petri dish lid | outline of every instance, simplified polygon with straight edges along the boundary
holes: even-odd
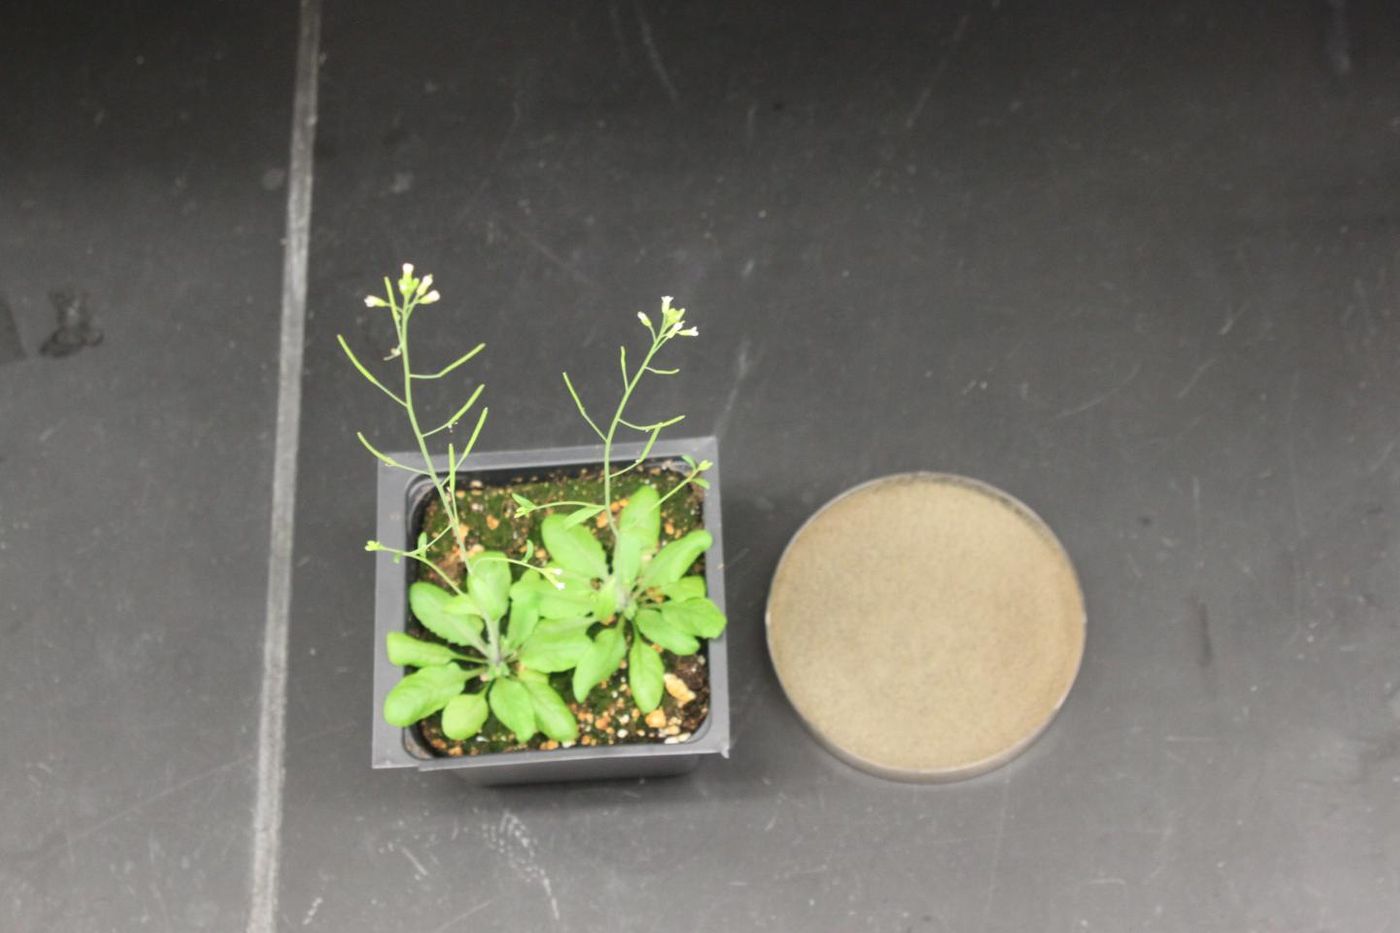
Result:
[[[1086,628],[1083,594],[1068,554],[1048,526],[1029,508],[1006,493],[974,479],[943,473],[906,473],[878,479],[853,488],[822,506],[793,537],[776,569],[765,615],[769,650],[780,683],[801,718],[822,743],[846,762],[881,777],[907,781],[950,781],[980,775],[1014,758],[1048,727],[1069,693],[1083,657]]]

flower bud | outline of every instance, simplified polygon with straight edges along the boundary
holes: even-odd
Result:
[[[671,303],[674,299],[670,296],[662,296],[663,327],[679,322],[684,314],[684,309],[680,309],[672,307]]]

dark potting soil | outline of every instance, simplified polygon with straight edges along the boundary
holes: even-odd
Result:
[[[551,686],[565,699],[580,725],[578,746],[654,743],[679,743],[689,740],[708,716],[710,693],[707,661],[704,647],[696,656],[677,656],[665,650],[661,655],[668,674],[665,693],[658,710],[645,717],[633,703],[627,683],[627,660],[610,679],[595,686],[582,704],[573,700],[571,671],[550,675]],[[555,509],[540,510],[519,517],[512,493],[536,503],[565,500],[602,502],[601,468],[593,467],[530,474],[498,485],[471,479],[457,491],[458,510],[469,555],[480,550],[496,550],[518,559],[539,562],[548,555],[540,545],[539,523]],[[462,742],[442,735],[440,714],[433,714],[416,727],[420,739],[437,756],[456,757],[490,752],[558,748],[561,744],[540,734],[524,744],[491,715],[480,734]],[[703,491],[693,485],[662,503],[662,545],[701,527]],[[654,486],[663,496],[680,482],[683,475],[663,463],[651,463],[613,482],[614,510],[619,510],[642,483]],[[452,534],[430,549],[429,558],[461,584],[465,564]],[[435,495],[424,510],[421,529],[432,540],[446,527],[442,508]],[[610,553],[611,537],[606,531],[606,518],[600,515],[588,525]],[[410,617],[407,634],[428,641],[441,641]],[[420,564],[416,577],[442,586],[441,576]],[[691,572],[704,575],[703,555]],[[512,567],[518,579],[522,568]]]

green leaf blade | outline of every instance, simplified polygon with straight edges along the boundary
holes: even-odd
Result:
[[[574,669],[572,684],[575,700],[582,703],[595,685],[609,678],[618,668],[626,652],[626,642],[620,627],[604,628],[592,641],[592,645],[579,660]]]
[[[568,526],[566,517],[558,514],[546,517],[540,525],[544,545],[555,563],[567,570],[591,579],[601,579],[607,576],[607,562],[605,553],[601,544],[586,527],[578,525]]]
[[[521,664],[533,670],[549,673],[563,672],[575,667],[593,644],[586,632],[592,620],[581,619],[577,620],[552,620],[539,623],[530,638],[522,644],[518,656]]]
[[[664,665],[659,655],[640,637],[634,639],[629,655],[628,682],[636,705],[644,714],[652,712],[659,706],[664,690]]]
[[[642,571],[640,582],[643,587],[660,586],[676,582],[687,574],[696,561],[713,544],[713,536],[707,531],[700,529],[691,532],[663,547]]]
[[[635,532],[649,548],[654,549],[658,546],[661,528],[660,496],[656,489],[647,483],[638,487],[629,498],[628,504],[620,512],[618,523],[619,529]]]
[[[482,614],[493,621],[497,621],[505,616],[508,611],[512,581],[510,567],[505,554],[498,551],[486,551],[479,554],[469,562],[467,580],[467,591]]]
[[[529,692],[525,684],[512,678],[498,678],[492,682],[488,692],[488,699],[491,711],[502,724],[514,734],[521,743],[528,742],[538,731]]]
[[[663,612],[652,609],[644,609],[637,613],[635,623],[645,638],[678,655],[691,655],[699,651],[699,643],[692,633],[667,617]]]
[[[718,637],[726,627],[727,619],[714,602],[706,598],[696,598],[680,602],[669,601],[661,605],[660,610],[662,617],[679,629],[701,638],[710,639]]]
[[[592,617],[600,621],[604,621],[615,614],[618,600],[618,594],[615,584],[610,580],[605,580],[601,586],[591,594]]]
[[[570,528],[580,525],[599,514],[603,511],[604,506],[600,505],[579,508],[564,518],[563,527]]]
[[[660,592],[669,599],[680,602],[697,598],[703,598],[707,596],[707,585],[703,576],[694,575],[684,577],[672,583],[663,585],[659,587]]]
[[[448,642],[459,645],[475,645],[479,643],[481,630],[484,624],[473,601],[468,596],[452,594],[433,584],[419,580],[408,587],[410,608],[415,618],[434,634]]]
[[[479,733],[489,714],[489,705],[481,693],[474,694],[468,693],[455,696],[443,708],[441,721],[443,734],[448,738],[459,741],[469,738]]]
[[[439,666],[426,667],[405,676],[389,692],[384,701],[383,714],[386,721],[392,726],[406,728],[440,710],[455,696],[460,694],[469,676],[467,672],[453,663]]]
[[[452,663],[457,660],[466,660],[464,657],[446,646],[421,640],[400,632],[389,632],[386,637],[386,652],[390,663],[396,666],[420,668]]]
[[[592,595],[578,595],[563,591],[556,591],[542,596],[540,606],[541,617],[547,619],[564,619],[592,615],[594,603]]]
[[[640,574],[644,556],[648,550],[648,543],[644,533],[628,528],[618,528],[612,559],[614,573],[623,588],[630,591],[635,584]],[[655,545],[654,540],[650,546],[654,551]]]
[[[558,578],[553,574],[544,575],[536,571],[527,571],[511,589],[512,603],[523,601],[538,607],[540,617],[544,619],[565,619],[590,615],[594,604],[594,589],[578,575],[565,573]],[[562,589],[556,586],[554,579],[563,584]],[[551,566],[545,570],[558,569]]]
[[[574,715],[562,697],[546,683],[527,682],[525,686],[529,694],[536,723],[540,731],[550,738],[560,742],[572,741],[578,739],[578,724]]]
[[[517,648],[527,642],[537,627],[540,617],[537,597],[528,597],[522,601],[511,599],[509,618],[504,643],[507,649]]]

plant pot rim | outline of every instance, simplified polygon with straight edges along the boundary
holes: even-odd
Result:
[[[419,744],[411,731],[384,723],[381,712],[387,692],[403,677],[403,669],[390,664],[382,648],[388,632],[405,630],[409,568],[378,554],[375,569],[374,703],[372,737],[372,767],[461,772],[467,780],[493,781],[492,772],[499,772],[503,780],[566,780],[610,774],[625,775],[634,764],[638,774],[688,770],[705,754],[728,756],[730,741],[727,672],[727,632],[706,643],[711,706],[705,722],[689,741],[674,744],[646,743],[500,752],[458,757],[418,757],[408,747]],[[658,440],[647,454],[647,461],[661,461],[686,455],[716,464],[706,475],[711,484],[702,501],[702,522],[715,541],[706,555],[706,580],[710,598],[725,611],[718,442],[714,436]],[[494,473],[526,472],[600,463],[603,455],[603,444],[473,452],[458,476],[471,477]],[[414,500],[421,495],[422,478],[381,463],[377,465],[378,539],[391,547],[408,547]],[[641,441],[613,444],[614,459],[625,460],[639,456],[646,447]],[[396,452],[388,455],[409,468],[425,468],[424,458],[417,452]],[[447,457],[434,457],[433,467],[445,470]]]

